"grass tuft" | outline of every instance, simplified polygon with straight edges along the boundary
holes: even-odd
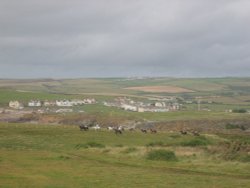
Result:
[[[134,147],[130,147],[122,151],[122,153],[126,154],[138,151],[138,149]]]
[[[71,158],[68,156],[61,155],[56,159],[61,160],[67,160]]]
[[[88,142],[85,144],[78,144],[74,147],[77,149],[84,148],[86,149],[87,148],[105,148],[105,145],[95,142]]]
[[[151,142],[145,145],[148,147],[162,146],[164,146],[164,143],[162,141],[159,141],[155,142]]]

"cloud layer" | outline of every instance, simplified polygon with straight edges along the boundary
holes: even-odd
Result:
[[[67,77],[109,77],[132,76],[171,76],[184,77],[239,76],[250,76],[250,1],[246,0],[185,0],[108,0],[104,1],[98,0],[59,0],[45,0],[41,1],[25,0],[1,0],[0,5],[0,78],[25,78],[48,77],[60,78]]]

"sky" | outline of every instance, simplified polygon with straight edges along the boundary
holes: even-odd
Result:
[[[250,0],[244,0],[69,0],[0,0],[0,78],[69,78],[102,77],[141,77],[145,76],[154,77],[225,77],[229,76],[241,77],[250,76]]]

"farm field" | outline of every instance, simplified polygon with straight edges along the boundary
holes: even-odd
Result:
[[[249,148],[250,141],[249,137],[246,133],[238,134],[203,134],[196,137],[192,135],[182,135],[178,132],[169,132],[163,131],[156,134],[144,134],[137,130],[133,132],[126,131],[121,135],[117,135],[105,129],[97,131],[92,130],[86,131],[80,131],[78,126],[35,124],[22,124],[0,123],[0,187],[184,187],[228,187],[249,187],[250,183],[250,177]]]
[[[203,97],[207,100],[214,100],[219,103],[234,103],[249,104],[250,94],[250,78],[145,78],[141,79],[133,78],[129,79],[125,78],[94,78],[90,79],[66,79],[56,80],[52,79],[22,80],[8,80],[0,79],[0,93],[5,92],[16,92],[23,96],[25,92],[34,93],[52,94],[56,95],[57,94],[66,96],[70,94],[73,95],[113,96],[125,96],[144,97],[146,98],[151,95],[164,97],[167,96],[177,96],[187,98]],[[125,88],[138,88],[136,89],[127,89]],[[155,93],[153,91],[158,88]]]
[[[187,78],[148,78],[138,79],[134,78],[129,79],[123,78],[93,78],[91,79],[68,79],[56,80],[52,79],[22,80],[0,80],[0,107],[7,107],[9,100],[19,100],[24,103],[26,103],[30,100],[34,99],[43,100],[70,99],[88,97],[94,97],[100,102],[113,99],[116,97],[123,96],[130,97],[136,100],[147,100],[150,98],[161,98],[174,96],[179,98],[183,104],[183,110],[193,111],[197,111],[197,101],[200,100],[202,105],[201,109],[223,112],[227,110],[237,108],[250,109],[250,78]],[[193,101],[193,104],[186,104],[185,101]]]
[[[132,87],[124,88],[130,90],[149,92],[154,93],[182,93],[192,92],[194,91],[183,88],[174,86],[143,86],[141,87]]]

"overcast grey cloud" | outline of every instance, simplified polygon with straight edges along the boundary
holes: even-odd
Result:
[[[250,0],[138,0],[54,0],[0,0],[0,78],[24,78],[47,77],[59,78],[70,77],[110,77],[133,76],[165,76],[188,77],[237,76],[250,76]]]

